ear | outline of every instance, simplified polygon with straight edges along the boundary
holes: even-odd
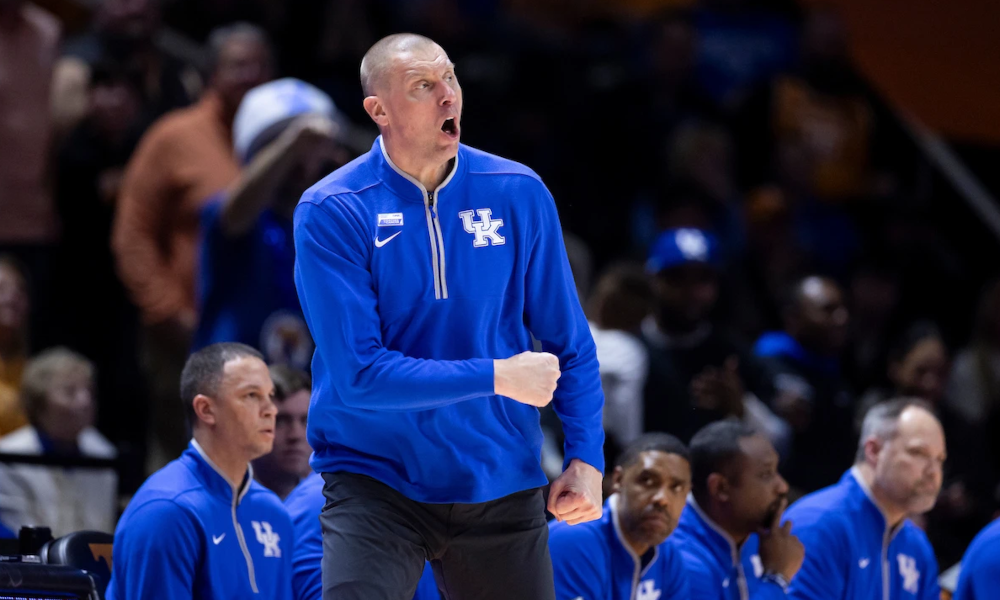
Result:
[[[365,110],[373,121],[380,127],[385,127],[388,123],[388,118],[383,104],[377,96],[369,96],[364,99],[363,104]]]
[[[710,497],[714,498],[721,502],[728,502],[730,499],[730,485],[726,477],[719,473],[713,473],[709,475],[707,482],[707,489]]]
[[[210,397],[200,394],[193,399],[193,409],[198,421],[202,422],[207,425],[216,425],[218,416],[214,401]]]
[[[611,488],[612,493],[616,493],[620,491],[622,482],[623,470],[621,466],[616,466],[611,476],[612,483]]]
[[[874,437],[873,437],[866,440],[864,444],[865,459],[868,464],[873,465],[876,463],[879,455],[884,448],[884,443],[880,440]]]

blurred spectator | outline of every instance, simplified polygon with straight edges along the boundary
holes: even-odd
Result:
[[[652,247],[646,269],[654,275],[654,292],[657,305],[653,315],[642,323],[642,336],[649,353],[649,373],[645,388],[644,428],[648,431],[665,431],[687,440],[706,423],[729,416],[735,416],[752,422],[771,438],[782,438],[783,426],[759,400],[770,398],[766,373],[735,338],[716,323],[712,316],[719,292],[719,257],[715,237],[696,229],[677,229],[664,232]]]
[[[98,4],[91,28],[82,34],[68,39],[63,48],[63,56],[56,64],[53,86],[53,118],[59,131],[67,133],[89,113],[91,80],[98,65],[112,65],[136,73],[139,93],[139,118],[143,129],[166,112],[189,105],[194,101],[202,84],[196,68],[168,54],[156,45],[161,28],[160,11],[162,0],[104,0]]]
[[[272,62],[269,45],[261,29],[245,24],[237,24],[215,31],[210,41],[210,77],[207,91],[195,106],[167,114],[148,130],[126,168],[111,238],[119,273],[139,309],[146,329],[143,352],[153,399],[153,417],[157,427],[152,459],[150,467],[158,466],[180,454],[187,440],[180,408],[176,402],[179,377],[196,322],[194,283],[198,234],[198,215],[205,202],[235,180],[240,170],[232,152],[232,122],[243,95],[250,89],[270,79]]]
[[[335,143],[337,109],[327,95],[311,85],[291,78],[270,82],[248,92],[234,121],[234,141],[237,158],[245,165],[242,175],[230,188],[207,202],[201,210],[202,241],[199,280],[199,321],[194,340],[194,350],[222,341],[235,341],[260,349],[269,363],[287,364],[300,369],[308,369],[314,346],[300,307],[294,284],[294,247],[292,241],[292,213],[304,190],[347,160]]]
[[[138,140],[142,125],[141,74],[114,63],[96,63],[90,70],[86,117],[70,132],[59,153],[56,168],[56,203],[63,229],[55,259],[53,284],[57,341],[79,351],[95,362],[102,404],[99,411],[102,429],[118,442],[127,441],[135,448],[144,447],[146,431],[134,425],[145,421],[145,404],[135,400],[145,395],[138,360],[138,317],[115,270],[114,258],[109,245],[116,202],[125,166]]]
[[[19,428],[28,422],[18,397],[25,363],[28,354],[28,325],[30,306],[28,290],[24,272],[16,261],[8,255],[0,254],[0,437]]]
[[[986,423],[1000,405],[1000,279],[987,286],[980,298],[970,345],[959,352],[955,361],[946,401],[969,422]]]
[[[642,268],[625,263],[608,268],[599,279],[588,305],[590,328],[596,346],[602,384],[605,396],[604,423],[606,434],[605,455],[613,457],[643,433],[643,397],[648,368],[647,350],[640,339],[642,321],[652,313],[655,303],[649,278]]]
[[[667,168],[671,181],[685,183],[706,202],[705,206],[712,220],[712,229],[720,236],[725,258],[730,260],[741,252],[745,245],[744,219],[742,215],[742,200],[736,185],[732,138],[724,127],[702,122],[692,122],[679,127],[669,143],[666,156]]]
[[[93,365],[83,357],[60,346],[41,353],[26,365],[21,392],[21,398],[31,423],[0,439],[0,452],[12,454],[45,455],[54,458],[65,457],[116,458],[116,448],[93,427],[96,409]],[[0,518],[7,527],[17,531],[22,525],[41,524],[50,527],[56,537],[80,530],[113,531],[117,514],[117,477],[114,471],[9,464],[0,464]]]
[[[271,452],[253,461],[254,476],[257,481],[278,495],[282,500],[286,499],[299,482],[311,472],[309,462],[311,451],[306,439],[307,417],[310,403],[312,382],[308,373],[282,365],[270,365],[269,370],[275,389],[274,401],[277,407],[274,442]]]
[[[870,101],[868,88],[855,71],[850,58],[845,24],[838,11],[831,7],[819,7],[809,11],[805,17],[800,38],[800,63],[791,73],[778,75],[747,105],[743,118],[745,127],[743,140],[746,165],[750,170],[765,171],[767,158],[775,146],[793,144],[810,164],[809,186],[820,201],[835,202],[866,197],[875,191],[873,155],[876,132],[876,116]]]
[[[733,112],[739,107],[753,88],[792,65],[795,57],[795,30],[790,22],[779,15],[751,7],[753,0],[702,0],[695,14],[695,25],[699,36],[698,59],[698,73],[700,83],[717,105]]]
[[[849,315],[840,286],[831,279],[810,275],[796,283],[787,295],[783,309],[784,331],[766,333],[756,342],[754,353],[765,361],[773,375],[774,399],[772,405],[776,413],[786,419],[793,429],[792,447],[785,472],[790,485],[802,492],[810,492],[834,482],[850,464],[854,449],[853,422],[855,404],[853,394],[842,379],[840,356],[848,341]]]
[[[60,26],[55,17],[26,0],[0,0],[0,147],[3,153],[0,167],[0,253],[12,254],[24,265],[30,275],[33,289],[32,345],[38,347],[47,344],[50,291],[51,245],[57,237],[58,229],[48,178],[52,126],[49,105],[53,66],[57,56]]]
[[[862,390],[885,383],[886,372],[885,368],[893,335],[899,331],[901,318],[906,318],[901,313],[901,283],[899,275],[887,264],[874,260],[855,267],[849,286],[851,321],[851,343],[848,355],[845,359],[845,368],[855,389]]]

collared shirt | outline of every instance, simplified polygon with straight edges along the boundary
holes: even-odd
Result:
[[[293,532],[290,518],[279,498],[253,480],[250,464],[242,483],[230,482],[193,439],[188,448],[180,457],[150,477],[138,491],[119,521],[114,537],[114,565],[106,596],[108,600],[138,600],[146,598],[191,598],[197,600],[228,600],[236,598],[291,600],[291,563]]]
[[[602,518],[597,521],[570,526],[563,522],[550,522],[549,548],[552,561],[557,600],[685,600],[689,598],[688,580],[679,553],[669,538],[640,557],[636,555],[623,536],[617,513],[618,495],[612,495],[605,504]]]
[[[446,180],[432,191],[394,165],[378,137],[369,152],[332,173],[304,193],[294,215],[295,277],[299,300],[316,345],[308,439],[314,453],[310,464],[316,472],[344,471],[373,477],[415,501],[431,503],[483,503],[547,483],[539,458],[543,439],[538,408],[495,394],[494,359],[510,357],[533,348],[533,336],[545,351],[559,357],[561,376],[551,402],[561,421],[565,442],[565,463],[577,458],[603,471],[602,393],[595,347],[573,282],[555,203],[537,174],[524,166],[460,144]]]
[[[801,569],[791,582],[788,596],[802,600],[938,600],[940,592],[937,581],[938,569],[933,550],[924,532],[907,519],[891,529],[856,467],[847,471],[837,484],[803,497],[786,511],[784,518],[793,522],[792,533],[798,537],[805,547],[805,559]]]
[[[756,534],[751,534],[741,547],[702,510],[693,496],[689,496],[687,504],[672,538],[679,549],[690,578],[692,597],[701,600],[771,600],[785,597],[785,591],[776,583],[763,579],[764,569],[757,553],[759,541]]]

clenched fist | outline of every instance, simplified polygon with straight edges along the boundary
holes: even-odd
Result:
[[[507,359],[494,359],[494,389],[495,393],[532,406],[541,407],[548,405],[551,400],[561,374],[558,358],[550,353],[527,351]]]

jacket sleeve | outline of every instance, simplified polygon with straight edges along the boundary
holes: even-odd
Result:
[[[175,147],[168,130],[154,126],[144,137],[128,165],[122,182],[112,234],[112,247],[116,260],[118,273],[147,324],[154,324],[174,316],[187,305],[183,289],[173,278],[163,253],[160,249],[165,227],[172,221],[169,215],[170,206],[177,201],[172,196],[170,176],[172,172],[171,157],[182,150]]]
[[[550,550],[556,594],[556,600],[605,600],[613,595],[607,580],[608,574],[600,556],[594,554],[595,549],[592,544],[586,544],[579,532],[565,530],[550,536]]]
[[[793,523],[792,533],[798,537],[805,549],[805,558],[802,566],[790,583],[788,596],[797,600],[840,600],[844,594],[845,585],[844,576],[845,570],[841,567],[839,557],[848,555],[846,548],[831,529],[818,520],[823,517],[815,516],[811,522],[806,522],[810,517],[803,515],[797,519],[795,514],[791,519]],[[878,560],[878,556],[871,559]]]
[[[680,551],[683,563],[687,576],[691,599],[706,600],[726,600],[725,590],[715,574],[704,559],[697,551],[685,546]]]
[[[1000,556],[994,556],[984,555],[983,550],[989,548],[985,546],[978,546],[976,555],[967,552],[962,561],[959,577],[954,596],[954,600],[988,600],[994,598],[1000,587]],[[931,593],[928,589],[921,600],[931,597]]]
[[[531,235],[525,285],[526,294],[525,321],[533,336],[541,342],[542,349],[559,357],[561,375],[553,399],[553,406],[561,421],[565,438],[564,467],[575,457],[603,472],[604,468],[602,413],[604,402],[595,345],[579,299],[569,263],[556,206],[552,196],[544,188],[532,206],[535,210]]]
[[[494,395],[493,359],[483,358],[449,361],[411,358],[383,346],[374,282],[369,267],[371,246],[368,234],[358,219],[339,203],[332,201],[321,205],[302,201],[295,211],[294,236],[296,253],[295,280],[302,309],[317,347],[318,358],[327,364],[332,383],[344,404],[357,408],[392,411],[411,411],[435,408],[475,398]]]
[[[120,600],[160,597],[165,598],[191,598],[198,566],[201,562],[201,551],[203,541],[192,515],[170,500],[155,500],[137,509],[130,517],[121,539],[117,535],[114,546],[115,558],[111,584],[115,591],[114,597]],[[116,558],[121,555],[125,560]]]
[[[322,596],[321,572],[323,552],[321,528],[319,517],[324,502],[322,494],[318,491],[315,510],[289,510],[293,520],[294,540],[291,562],[291,581],[295,600],[321,600]]]

